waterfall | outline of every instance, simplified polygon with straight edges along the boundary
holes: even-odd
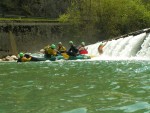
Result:
[[[143,44],[141,45],[142,49],[138,52],[136,56],[139,57],[149,58],[150,56],[150,35],[149,33],[146,37],[146,39],[145,39]]]
[[[104,42],[99,42],[95,44],[89,45],[87,46],[89,54],[89,55],[94,56],[97,58],[102,59],[106,58],[111,59],[123,59],[140,58],[149,58],[150,60],[150,33],[148,33],[144,32],[136,35],[135,34],[133,35],[127,36],[123,38],[120,38],[105,42],[106,44],[105,45],[103,48],[103,54],[99,54],[98,49],[99,45]]]

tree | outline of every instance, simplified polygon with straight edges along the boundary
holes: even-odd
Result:
[[[79,26],[83,26],[81,28],[84,29],[85,32],[88,33],[87,30],[90,31],[92,31],[96,33],[103,38],[100,39],[100,40],[113,37],[116,36],[128,33],[129,32],[145,28],[150,26],[150,12],[146,7],[141,0],[83,0],[80,5],[80,8],[78,2],[75,0],[72,2],[72,6],[68,9],[68,13],[64,15],[66,15],[68,16],[68,20],[66,20]],[[80,29],[79,31],[81,31],[81,30],[80,27],[77,29]]]

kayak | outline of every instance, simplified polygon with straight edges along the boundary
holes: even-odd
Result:
[[[46,57],[43,55],[39,56],[41,55],[38,55],[34,56],[36,55],[31,55],[32,59],[31,57],[31,61],[44,61],[48,60],[52,61],[63,60],[77,60],[82,59],[80,60],[85,59],[91,59],[91,57],[86,55],[80,55],[74,56],[70,56],[68,57],[70,58],[66,59],[61,55],[56,56]]]

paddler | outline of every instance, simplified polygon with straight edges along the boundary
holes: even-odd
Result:
[[[30,61],[32,57],[29,55],[23,55],[25,54],[21,52],[19,53],[19,57],[17,61],[18,62],[26,62]]]
[[[82,42],[78,49],[79,50],[79,54],[88,54],[87,48],[85,48],[85,42]]]
[[[106,44],[107,43],[103,43],[101,42],[98,48],[98,51],[100,55],[103,54],[103,48]]]
[[[66,49],[62,44],[62,42],[59,42],[58,45],[58,49],[57,47],[58,53],[66,53]]]
[[[48,54],[48,50],[50,46],[51,45],[48,45],[44,47],[44,54]]]
[[[67,53],[66,49],[62,44],[62,42],[59,42],[58,45],[58,50],[57,48],[58,52],[56,52],[64,57],[64,59],[69,59],[69,55],[67,55]]]
[[[77,56],[78,50],[74,44],[73,45],[73,41],[69,41],[70,47],[70,48],[67,53],[69,56]]]
[[[47,54],[46,52],[45,56],[50,58],[52,56],[57,56],[57,52],[55,44],[51,44],[51,45],[47,50]]]

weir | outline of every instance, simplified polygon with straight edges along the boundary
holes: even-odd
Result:
[[[92,59],[109,59],[113,60],[122,59],[120,60],[129,59],[146,59],[150,60],[150,28],[146,29],[138,31],[131,33],[127,34],[129,35],[120,36],[120,38],[118,37],[115,39],[109,41],[99,42],[98,43],[87,46],[88,47],[88,51],[91,56],[95,56],[96,57]],[[102,48],[103,52],[104,53],[100,54],[98,49],[101,44],[102,44],[105,46]]]

